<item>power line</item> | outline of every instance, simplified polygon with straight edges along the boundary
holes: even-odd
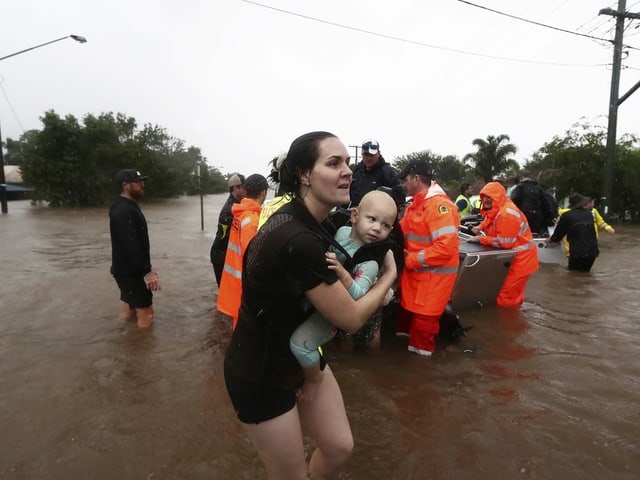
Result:
[[[493,9],[464,0],[456,0],[459,2],[488,11],[524,22],[533,24],[542,27],[578,36],[606,42],[613,44],[613,40],[581,33],[545,24],[538,22],[513,15]],[[626,48],[637,49],[636,47],[625,45]]]
[[[4,78],[0,76],[0,90],[2,90],[3,95],[13,115],[13,116],[23,133],[25,133],[25,130],[20,121],[12,105],[4,88],[2,84],[4,82]]]
[[[245,3],[297,17],[353,31],[400,42],[464,55],[529,64],[547,65],[567,67],[598,67],[608,65],[606,64],[573,64],[554,62],[538,61],[484,54],[436,45],[372,31],[313,17],[249,0],[239,0]]]

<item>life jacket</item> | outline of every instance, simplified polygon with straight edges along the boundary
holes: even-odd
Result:
[[[236,326],[241,299],[242,289],[242,267],[243,257],[249,243],[256,234],[261,206],[253,199],[245,198],[238,204],[233,205],[232,209],[233,217],[225,261],[218,294],[217,305],[217,310],[233,318],[233,328]]]

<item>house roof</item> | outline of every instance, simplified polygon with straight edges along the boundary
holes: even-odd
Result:
[[[5,165],[4,168],[5,179],[7,183],[21,184],[23,181],[22,175],[19,166],[15,165]]]

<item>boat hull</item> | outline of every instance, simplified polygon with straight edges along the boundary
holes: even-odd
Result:
[[[459,253],[460,257],[460,264],[450,303],[451,307],[455,310],[459,310],[495,304],[496,299],[507,275],[515,254],[512,250],[500,249],[475,243],[466,242],[470,235],[459,233],[460,239]]]

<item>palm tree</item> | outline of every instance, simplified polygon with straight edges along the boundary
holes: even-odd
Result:
[[[518,163],[513,159],[506,158],[509,156],[516,153],[517,147],[509,142],[511,138],[505,134],[501,134],[496,137],[489,135],[486,140],[477,138],[471,143],[477,147],[477,152],[468,154],[464,156],[463,161],[472,163],[475,174],[486,182],[493,181],[499,175],[512,168],[518,169]]]

